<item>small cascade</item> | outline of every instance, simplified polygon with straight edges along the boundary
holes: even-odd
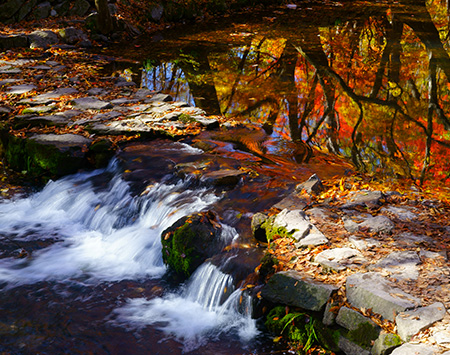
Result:
[[[258,333],[255,320],[251,318],[252,310],[251,296],[238,289],[235,290],[233,277],[222,272],[215,266],[207,262],[196,270],[185,287],[177,293],[170,293],[164,296],[149,300],[142,298],[132,299],[123,307],[116,310],[119,323],[132,324],[138,329],[148,325],[155,325],[169,336],[173,336],[183,343],[183,351],[188,352],[201,346],[210,338],[215,338],[225,334],[232,337],[237,335],[243,343],[255,337]]]

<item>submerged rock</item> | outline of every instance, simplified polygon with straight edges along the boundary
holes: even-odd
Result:
[[[211,212],[205,212],[184,217],[179,220],[173,225],[162,232],[161,237],[163,262],[173,271],[180,276],[187,278],[207,259],[219,253],[225,244],[221,241],[222,227],[218,222],[215,215]]]

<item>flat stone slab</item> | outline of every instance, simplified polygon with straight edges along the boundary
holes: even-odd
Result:
[[[273,207],[278,209],[281,210],[287,209],[289,210],[293,210],[302,209],[307,206],[308,201],[304,198],[295,193],[292,193],[287,196],[273,206]]]
[[[324,244],[328,242],[328,240],[309,220],[305,213],[301,210],[293,210],[283,209],[275,218],[273,224],[277,227],[284,227],[289,233],[293,233],[292,236],[297,242],[297,246],[318,245]]]
[[[113,107],[111,103],[100,100],[95,98],[89,97],[82,97],[84,98],[80,98],[72,100],[72,104],[77,108],[83,110],[99,110],[108,109]]]
[[[78,93],[78,90],[73,88],[59,88],[53,91],[41,94],[31,98],[27,98],[19,101],[19,103],[29,104],[34,105],[44,105],[54,101],[59,98],[61,97],[70,95]]]
[[[363,222],[358,225],[358,229],[362,229],[366,228],[369,232],[378,233],[391,233],[392,231],[395,227],[395,225],[388,217],[384,216],[376,216],[374,217],[368,218]]]
[[[276,273],[269,280],[262,290],[261,294],[263,298],[275,303],[279,303],[314,311],[318,311],[322,309],[328,301],[332,293],[338,289],[337,287],[318,282],[294,270],[289,270]]]
[[[381,200],[385,197],[381,191],[370,191],[366,190],[366,191],[362,190],[362,191],[353,192],[348,195],[348,200],[340,208],[352,208],[358,206],[362,206],[366,205],[366,206],[370,207],[381,204]]]
[[[423,330],[428,328],[434,323],[444,318],[446,314],[446,310],[444,304],[438,302],[426,307],[421,307],[415,310],[399,313],[396,318],[397,332],[401,339],[406,342],[410,340],[414,335]]]
[[[324,187],[321,181],[317,175],[313,174],[307,181],[296,186],[296,191],[300,192],[303,190],[310,194],[314,194],[316,195],[320,193],[324,190]]]
[[[92,140],[83,136],[78,135],[74,134],[64,134],[60,135],[52,134],[42,134],[40,135],[36,135],[29,138],[33,140],[37,143],[47,145],[52,145],[59,149],[59,150],[63,152],[69,150],[70,148],[87,146],[91,144]]]
[[[433,355],[438,354],[438,349],[424,344],[412,344],[409,343],[402,345],[394,350],[391,354],[392,355]]]
[[[393,206],[382,207],[381,211],[385,213],[390,213],[396,216],[396,217],[402,221],[408,221],[413,220],[418,218],[417,214],[413,212],[411,208],[405,208]]]
[[[349,276],[346,281],[346,292],[347,298],[351,305],[358,308],[372,309],[376,313],[380,314],[383,318],[394,321],[397,314],[416,307],[422,304],[420,300],[410,295],[395,287],[381,275],[373,272],[367,273],[357,273]]]
[[[374,355],[387,355],[391,353],[393,349],[401,345],[403,343],[402,342],[398,335],[391,333],[386,333],[384,332],[380,334],[380,335],[375,341],[373,346],[371,350],[371,354]]]
[[[365,263],[366,261],[363,256],[358,250],[351,248],[333,248],[331,249],[327,249],[320,253],[315,257],[314,261],[320,264],[327,270],[337,271],[342,271],[349,267],[353,266],[357,264]]]
[[[366,250],[374,247],[378,247],[381,243],[375,239],[371,238],[364,239],[353,236],[350,236],[348,240],[353,246],[359,250]]]
[[[365,349],[348,339],[343,336],[340,336],[338,343],[338,347],[347,355],[371,355],[371,353],[369,350]]]
[[[346,307],[341,307],[338,314],[336,318],[336,323],[348,330],[356,330],[361,324],[368,323],[373,327],[376,328],[377,326],[372,320],[366,317],[360,313],[350,308]]]
[[[422,261],[416,251],[395,251],[390,254],[386,257],[380,260],[376,263],[372,265],[367,269],[371,270],[378,269],[382,269],[389,272],[393,278],[405,280],[409,279],[413,280],[417,280],[419,273],[417,266]]]
[[[18,85],[10,86],[8,89],[10,94],[16,94],[18,95],[26,93],[35,90],[37,87],[35,85],[31,84],[21,84],[23,85]]]
[[[243,171],[234,169],[222,169],[224,170],[213,171],[203,175],[202,180],[204,180],[211,184],[218,186],[233,186],[237,184],[245,173]]]
[[[29,107],[22,110],[22,114],[41,114],[50,112],[55,109],[54,108],[53,106],[32,106],[34,107]]]

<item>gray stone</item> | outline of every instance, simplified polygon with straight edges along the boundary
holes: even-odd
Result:
[[[450,330],[442,330],[444,331],[439,331],[433,334],[433,338],[434,338],[437,344],[442,345],[446,345],[450,344]],[[450,354],[450,351],[449,352]]]
[[[339,306],[339,304],[340,303],[331,301],[326,304],[323,316],[322,323],[327,326],[331,326],[335,324],[335,320],[337,316],[336,312],[332,310]]]
[[[22,80],[18,79],[2,79],[4,80],[0,80],[0,88],[1,88],[9,84],[14,83]]]
[[[12,110],[9,108],[0,106],[0,114],[7,114],[11,112]]]
[[[69,11],[69,15],[72,16],[82,16],[86,15],[86,14],[90,8],[90,4],[85,0],[76,0],[73,4],[71,9]]]
[[[448,260],[446,251],[432,252],[433,251],[424,250],[420,250],[419,255],[422,260],[425,259],[441,259],[445,261],[447,261]]]
[[[101,96],[107,94],[108,92],[108,91],[102,88],[92,88],[87,91],[87,93],[90,95],[97,96]]]
[[[37,87],[35,85],[31,84],[21,84],[23,85],[18,85],[12,86],[8,88],[10,94],[15,94],[19,95],[35,90]]]
[[[63,96],[71,95],[79,92],[77,90],[73,88],[58,88],[56,90],[38,95],[34,97],[20,100],[19,103],[25,104],[38,105],[44,105],[49,103]]]
[[[118,117],[123,116],[123,113],[115,111],[109,111],[111,112],[107,112],[94,115],[93,118],[95,120],[106,120],[113,119]]]
[[[428,328],[434,323],[444,318],[446,311],[445,307],[442,303],[438,302],[426,307],[422,307],[415,310],[399,313],[396,318],[397,331],[402,340],[406,341],[405,342],[410,340],[412,336],[423,330]]]
[[[352,208],[358,206],[362,206],[367,205],[365,206],[371,207],[375,205],[381,205],[381,199],[384,197],[381,191],[373,191],[363,190],[356,192],[351,192],[348,196],[348,201],[342,205],[342,208]]]
[[[152,7],[150,15],[153,20],[153,21],[158,22],[160,21],[163,15],[164,9],[162,5],[160,4],[156,4],[156,5]]]
[[[17,48],[28,47],[29,43],[28,37],[25,35],[0,35],[0,50],[5,50],[13,48]]]
[[[34,66],[30,66],[29,69],[40,70],[48,70],[53,69],[49,66],[45,65],[36,65]]]
[[[354,266],[356,262],[358,264],[365,263],[366,261],[363,256],[358,250],[344,247],[345,248],[334,248],[325,250],[320,253],[315,257],[314,262],[319,263],[326,270],[336,271],[337,272],[345,270],[348,266]]]
[[[88,38],[86,34],[80,29],[73,27],[67,27],[69,28],[62,29],[58,32],[64,43],[72,45],[77,43],[81,41],[88,40]]]
[[[45,115],[47,116],[42,116],[26,117],[22,119],[28,123],[26,124],[30,124],[34,126],[61,126],[65,125],[69,122],[68,118],[61,115]],[[18,118],[17,115],[16,118]]]
[[[372,238],[363,239],[353,236],[349,236],[349,241],[353,246],[359,250],[366,250],[374,247],[378,247],[380,244],[380,242]]]
[[[382,269],[387,271],[392,274],[391,277],[398,279],[410,279],[415,280],[418,278],[419,274],[417,266],[421,261],[416,251],[396,251],[391,253],[386,257],[380,260],[376,263],[372,265],[368,268],[369,270],[378,269]]]
[[[56,11],[59,16],[65,16],[68,12],[70,8],[70,1],[68,0],[66,1],[64,1],[54,6],[54,10]]]
[[[437,349],[433,347],[423,344],[412,344],[408,343],[396,348],[391,354],[392,355],[432,355],[437,354]]]
[[[311,223],[303,211],[299,210],[293,210],[283,209],[275,218],[273,224],[276,227],[284,227],[290,233],[292,233],[292,237],[297,241],[298,246],[319,245],[327,243],[328,239]]]
[[[369,350],[363,348],[350,340],[343,336],[340,336],[338,343],[338,348],[342,351],[347,355],[370,355],[370,351],[367,351]]]
[[[53,32],[48,30],[46,31],[37,30],[28,35],[28,37],[30,44],[30,48],[41,48],[46,49],[51,45],[58,44],[59,40],[58,36]]]
[[[433,239],[427,236],[421,235],[416,235],[412,233],[408,232],[406,232],[398,235],[394,235],[395,240],[398,245],[403,246],[419,245],[425,242],[428,243],[433,243]]]
[[[394,321],[396,315],[400,312],[417,307],[421,304],[420,300],[410,295],[395,287],[379,274],[372,272],[367,273],[358,273],[348,276],[346,283],[346,292],[347,298],[351,305],[358,308],[372,309],[376,313],[380,314],[383,318]]]
[[[268,217],[267,215],[257,212],[259,213],[255,213],[252,217],[251,224],[251,228],[254,238],[261,241],[266,242],[267,242],[266,233],[264,228],[262,228],[262,225],[267,221]]]
[[[132,87],[136,86],[136,83],[131,80],[125,79],[127,78],[119,77],[116,82],[115,85],[117,87]]]
[[[68,150],[73,147],[85,146],[89,146],[92,141],[91,139],[81,136],[73,134],[64,134],[60,135],[54,134],[39,134],[41,135],[36,135],[30,138],[32,140],[38,143],[46,145],[52,145],[56,147],[61,151],[64,152]]]
[[[138,99],[143,99],[148,97],[146,96],[149,96],[155,94],[155,92],[146,88],[141,88],[134,93],[134,97]]]
[[[330,223],[330,220],[336,220],[340,217],[337,214],[326,208],[314,207],[307,210],[306,209],[306,213],[309,217],[319,221],[324,222]]]
[[[21,69],[17,68],[12,68],[8,67],[6,68],[0,68],[0,74],[16,75],[21,73],[22,71]]]
[[[32,17],[37,20],[41,20],[46,18],[49,17],[52,6],[51,6],[50,2],[46,1],[48,2],[43,2],[38,4],[33,10],[32,13]]]
[[[382,207],[381,211],[385,213],[389,213],[394,215],[399,219],[402,221],[408,221],[412,220],[417,219],[417,214],[413,213],[410,208],[404,208],[393,206]]]
[[[318,195],[320,193],[324,191],[324,187],[321,181],[317,175],[313,174],[307,181],[303,183],[296,186],[296,190],[299,192],[303,190],[310,194]]]
[[[358,231],[359,229],[359,224],[347,217],[343,217],[343,224],[345,229],[350,233],[354,233]]]
[[[173,101],[173,97],[167,94],[163,94],[159,93],[144,101],[147,102],[159,101],[162,102],[168,102]]]
[[[53,110],[55,108],[51,106],[35,106],[33,107],[24,108],[22,111],[22,114],[40,114],[47,113]]]
[[[77,108],[84,110],[99,110],[108,109],[114,107],[108,102],[107,102],[97,99],[90,97],[83,97],[85,98],[80,98],[72,100],[72,104]]]
[[[325,305],[334,291],[337,290],[337,287],[318,282],[294,270],[289,270],[276,273],[269,280],[262,290],[261,294],[263,298],[275,303],[279,303],[314,311],[320,311]]]
[[[36,5],[38,0],[29,0],[21,7],[17,15],[17,22],[19,22],[26,18],[31,12],[32,10]]]
[[[0,21],[11,19],[17,12],[21,7],[24,4],[25,0],[7,0],[0,5]]]
[[[382,332],[379,337],[375,340],[374,344],[371,350],[371,354],[374,355],[387,355],[391,353],[393,349],[394,349],[402,344],[402,342],[400,338],[395,334]]]
[[[336,323],[348,330],[355,330],[359,328],[361,324],[368,323],[375,328],[379,327],[371,320],[360,313],[350,308],[346,307],[341,307],[336,318]]]
[[[126,104],[130,104],[138,102],[138,100],[136,99],[123,98],[119,98],[111,101],[111,104],[116,105],[114,106]]]
[[[306,207],[308,203],[307,199],[302,197],[295,193],[291,193],[273,206],[275,208],[281,210],[287,209],[290,210],[302,210]]]
[[[209,130],[210,129],[214,129],[219,127],[220,125],[218,120],[216,119],[201,117],[195,117],[195,120],[199,123],[204,127]]]
[[[371,232],[376,233],[391,233],[395,226],[394,224],[388,217],[384,216],[374,216],[376,217],[369,218],[367,219],[363,222],[358,225],[359,229],[366,228]]]

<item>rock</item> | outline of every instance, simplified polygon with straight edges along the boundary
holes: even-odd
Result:
[[[139,100],[144,99],[151,96],[155,94],[155,92],[146,88],[141,88],[134,93],[134,98],[139,99]]]
[[[353,192],[349,193],[348,197],[348,201],[343,204],[340,208],[352,208],[358,206],[363,206],[372,207],[377,205],[381,205],[381,201],[384,197],[381,191],[375,191],[361,190],[363,191]]]
[[[107,90],[100,88],[92,88],[87,91],[87,92],[89,95],[96,96],[101,96],[107,94],[108,92]]]
[[[4,142],[6,159],[12,168],[21,171],[26,170],[31,176],[50,175],[62,176],[67,174],[74,173],[86,164],[85,153],[92,140],[81,136],[70,134],[64,134],[60,135],[52,134],[43,134],[41,135],[35,135],[27,139],[24,139],[11,136]]]
[[[209,118],[197,116],[196,115],[195,120],[208,130],[219,128],[220,125],[218,120],[216,119]]]
[[[77,28],[73,27],[67,27],[69,28],[62,29],[58,32],[64,43],[72,45],[77,43],[81,41],[87,41],[88,39],[87,35],[81,30]]]
[[[373,321],[354,310],[347,307],[341,307],[338,314],[336,318],[336,323],[350,331],[346,334],[346,338],[352,341],[358,345],[364,348],[369,348],[374,340],[378,338],[381,328],[374,323]]]
[[[421,304],[420,300],[391,285],[384,277],[377,273],[370,272],[368,273],[358,273],[348,276],[346,283],[346,292],[347,298],[351,305],[358,308],[372,309],[376,313],[380,314],[384,318],[393,321],[398,313],[410,309],[414,308]]]
[[[21,114],[40,114],[47,113],[53,110],[55,108],[52,106],[35,106],[33,107],[25,108],[23,109]]]
[[[337,314],[333,310],[339,306],[339,303],[335,301],[330,301],[326,304],[325,308],[322,323],[327,326],[331,326],[335,324],[335,320],[337,316]]]
[[[209,172],[202,176],[202,180],[209,184],[217,186],[235,186],[239,182],[241,178],[245,174],[242,170],[227,169],[223,169],[217,171]]]
[[[317,175],[313,174],[307,181],[303,183],[296,186],[296,191],[300,192],[304,189],[307,193],[317,195],[324,191],[324,187],[321,181]]]
[[[173,97],[167,94],[163,94],[159,93],[146,100],[145,99],[146,104],[148,102],[160,101],[161,102],[168,102],[173,101]]]
[[[323,207],[315,207],[308,209],[305,211],[308,216],[313,219],[324,223],[330,223],[330,220],[338,220],[339,216],[338,215],[327,208]]]
[[[358,226],[359,229],[366,228],[369,232],[378,233],[391,233],[395,226],[394,224],[388,217],[384,216],[376,216],[371,218],[367,218],[364,222],[360,223]]]
[[[158,22],[160,21],[163,15],[164,9],[162,5],[160,4],[155,4],[151,9],[150,15],[153,20],[153,21]]]
[[[22,70],[18,68],[15,68],[7,67],[5,68],[0,68],[0,74],[4,74],[13,75],[21,74]]]
[[[419,255],[422,260],[427,259],[437,259],[435,260],[441,259],[445,261],[447,261],[447,255],[446,251],[432,252],[433,251],[424,250],[420,250]]]
[[[17,15],[17,22],[20,22],[28,16],[36,5],[38,0],[28,0],[30,1],[26,1],[25,3],[20,9]]]
[[[412,220],[417,219],[417,215],[414,213],[410,211],[412,210],[408,208],[404,208],[393,206],[382,207],[381,211],[385,213],[389,213],[394,215],[399,219],[402,221],[408,221]]]
[[[264,298],[274,303],[280,303],[290,306],[299,307],[307,310],[318,311],[322,310],[325,305],[328,301],[331,295],[338,287],[318,282],[294,270],[289,270],[276,273],[269,280],[262,290],[261,295]]]
[[[65,16],[68,12],[70,8],[70,3],[72,3],[68,0],[67,1],[63,1],[58,4],[57,3],[54,7],[55,12],[56,10],[57,15],[61,16]]]
[[[77,90],[73,88],[59,88],[55,90],[50,92],[41,94],[34,97],[20,100],[19,103],[23,104],[40,105],[45,105],[52,102],[61,97],[78,93],[78,90]]]
[[[286,209],[291,210],[302,210],[306,207],[308,203],[307,199],[300,196],[296,193],[292,193],[287,196],[273,206],[275,208],[282,210]]]
[[[354,265],[354,260],[359,264],[366,261],[362,255],[359,251],[351,248],[333,248],[331,249],[327,249],[320,253],[314,258],[314,262],[318,263],[326,270],[336,271],[337,272],[345,270],[348,267]]]
[[[434,323],[444,318],[446,311],[445,307],[442,303],[438,302],[426,307],[422,307],[415,310],[399,313],[395,319],[396,320],[397,330],[398,334],[402,340],[406,342],[410,340],[412,336],[425,329],[429,327]]]
[[[286,235],[289,235],[297,241],[298,246],[319,245],[327,243],[328,239],[312,224],[311,224],[303,211],[299,210],[291,210],[285,209],[275,216],[272,226],[266,226],[266,233],[269,239],[274,232],[279,234],[282,229]]]
[[[29,43],[28,36],[24,35],[0,35],[0,50],[5,50],[13,48],[17,48],[28,47]]]
[[[369,270],[380,269],[386,270],[392,274],[391,277],[398,279],[408,279],[415,280],[418,278],[419,274],[417,266],[421,261],[416,251],[396,251],[391,253],[386,257],[380,260],[376,263],[372,265],[368,268]]]
[[[72,100],[72,104],[77,108],[83,110],[100,110],[112,108],[113,106],[108,102],[103,101],[95,98],[89,97],[82,97],[84,98],[80,98]]]
[[[22,80],[18,79],[2,79],[4,80],[0,80],[0,88],[4,88],[3,87],[8,85],[9,84],[14,83]]]
[[[352,341],[343,336],[340,336],[338,343],[338,345],[339,349],[343,351],[346,355],[370,355],[370,351],[366,349],[363,348]]]
[[[36,20],[41,20],[46,18],[49,17],[52,7],[50,3],[51,2],[46,1],[46,2],[39,3],[32,11],[32,17]]]
[[[208,258],[218,254],[224,246],[220,236],[222,232],[222,227],[218,222],[215,215],[211,212],[205,212],[184,217],[162,232],[161,237],[163,262],[173,271],[180,276],[187,278]]]
[[[378,247],[380,244],[380,242],[372,238],[362,239],[354,236],[350,236],[348,240],[354,247],[361,251],[369,249],[374,247]]]
[[[119,98],[111,101],[111,105],[112,104],[116,106],[126,104],[130,104],[138,102],[138,100],[137,99]]]
[[[433,347],[423,344],[410,344],[408,343],[396,348],[391,354],[392,355],[432,355],[437,354],[437,349]]]
[[[347,217],[343,217],[343,225],[346,230],[350,233],[356,233],[359,229],[359,224]]]
[[[86,15],[86,14],[90,8],[90,4],[85,0],[75,0],[72,6],[69,11],[69,15],[72,16],[81,16],[79,17]]]
[[[0,21],[2,21],[7,20],[11,18],[16,14],[23,4],[24,4],[25,0],[8,0],[3,2],[0,6]]]
[[[19,95],[35,90],[37,87],[35,85],[31,84],[21,84],[23,85],[18,85],[12,86],[8,88],[10,94],[15,94]]]
[[[442,330],[444,331],[439,331],[433,334],[433,338],[434,338],[437,344],[442,345],[446,345],[450,344],[450,330]],[[450,354],[450,351],[449,352]]]
[[[401,345],[403,343],[402,342],[398,335],[391,333],[386,333],[382,332],[378,338],[376,339],[372,348],[371,353],[373,355],[387,355],[391,353],[393,349]]]
[[[58,36],[53,32],[48,30],[49,31],[45,31],[37,30],[28,35],[28,37],[30,44],[30,48],[41,48],[46,49],[51,45],[58,44],[59,40]]]
[[[253,216],[251,222],[251,227],[254,238],[263,242],[267,242],[265,230],[262,226],[267,220],[268,216],[262,213],[257,212]]]

